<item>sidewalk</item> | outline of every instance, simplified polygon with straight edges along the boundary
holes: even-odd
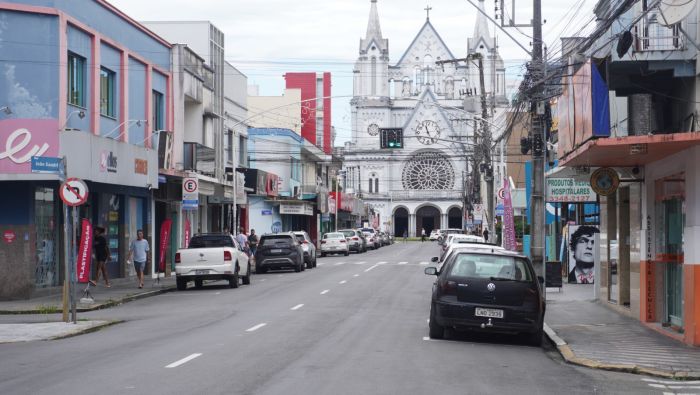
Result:
[[[639,321],[622,315],[604,306],[603,302],[594,300],[593,285],[573,285],[565,284],[561,292],[551,288],[547,290],[547,309],[545,319],[545,332],[567,362],[591,368],[637,373],[669,378],[684,379],[700,379],[700,348],[691,347],[656,332],[646,327]]]
[[[41,340],[50,340],[64,338],[98,330],[103,327],[118,323],[118,321],[86,321],[80,320],[75,324],[62,322],[62,296],[60,288],[56,288],[50,295],[21,300],[7,301],[0,301],[0,344]],[[156,295],[176,289],[174,277],[156,279],[145,278],[144,288],[138,289],[135,279],[113,279],[111,288],[107,288],[101,284],[96,287],[90,286],[90,293],[94,300],[88,303],[79,303],[86,284],[79,284],[77,295],[78,300],[77,312],[85,312],[112,307],[131,301]]]

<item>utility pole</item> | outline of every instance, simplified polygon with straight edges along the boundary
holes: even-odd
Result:
[[[491,158],[491,131],[488,121],[486,120],[489,116],[485,86],[483,63],[483,56],[478,53],[471,56],[478,60],[482,114],[481,118],[481,142],[483,171],[482,172],[487,189],[486,207],[487,209],[487,227],[490,235],[495,235],[494,228],[494,187],[493,168]]]
[[[543,111],[540,111],[541,89],[536,87],[532,95],[530,104],[531,116],[532,156],[532,167],[531,224],[532,233],[531,256],[537,275],[545,276],[545,212],[544,189],[544,150],[545,144]],[[533,0],[533,38],[532,61],[530,73],[532,82],[539,83],[544,75],[544,64],[543,60],[541,0]]]

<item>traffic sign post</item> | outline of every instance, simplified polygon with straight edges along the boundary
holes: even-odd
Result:
[[[63,321],[68,323],[68,311],[70,307],[72,322],[77,324],[76,287],[75,268],[73,262],[75,262],[76,255],[74,250],[76,239],[76,231],[78,211],[74,208],[83,204],[88,200],[89,191],[86,183],[78,178],[68,178],[60,185],[59,195],[64,204],[64,227],[65,273],[63,303]],[[68,207],[72,207],[72,226],[69,228],[68,220],[69,216],[68,211]]]
[[[198,199],[199,195],[198,188],[198,179],[194,177],[188,177],[183,180],[182,189],[182,210],[194,210],[198,209]]]

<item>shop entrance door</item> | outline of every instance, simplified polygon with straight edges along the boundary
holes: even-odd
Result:
[[[683,327],[683,233],[684,223],[683,200],[679,198],[673,198],[662,202],[665,219],[665,224],[666,245],[664,257],[665,263],[666,314],[666,321],[674,326]]]

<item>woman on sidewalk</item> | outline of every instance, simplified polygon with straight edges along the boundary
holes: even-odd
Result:
[[[96,286],[100,276],[100,272],[102,272],[106,287],[110,289],[111,285],[108,276],[106,264],[110,259],[110,251],[105,237],[104,236],[105,228],[98,226],[96,226],[94,230],[93,250],[95,255],[95,274],[94,279],[90,281],[90,285]]]

